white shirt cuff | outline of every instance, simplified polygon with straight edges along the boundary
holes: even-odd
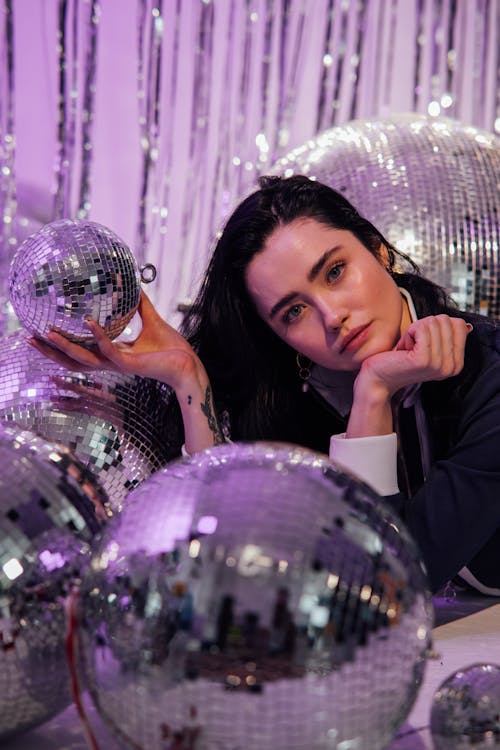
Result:
[[[396,433],[385,435],[356,438],[346,438],[345,433],[331,436],[329,456],[335,463],[356,475],[382,496],[395,494],[399,492],[397,477],[397,438]]]

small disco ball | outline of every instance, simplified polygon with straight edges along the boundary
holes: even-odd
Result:
[[[166,466],[130,494],[125,508],[107,524],[80,587],[79,643],[82,656],[81,676],[99,712],[115,736],[129,746],[160,750],[167,745],[212,750],[323,750],[350,746],[359,750],[381,750],[393,736],[411,708],[422,679],[432,624],[431,600],[420,559],[410,536],[370,488],[339,470],[325,457],[293,445],[259,443],[223,445]]]
[[[32,433],[0,423],[0,608],[0,739],[17,733],[44,722],[71,702],[70,678],[65,655],[66,620],[65,615],[65,598],[80,576],[90,557],[90,543],[109,512],[105,494],[91,475],[65,447],[49,443]]]
[[[57,331],[74,341],[86,344],[92,343],[93,337],[85,323],[85,318],[89,316],[104,328],[111,339],[116,338],[125,328],[139,305],[141,275],[134,257],[125,243],[108,228],[91,221],[62,219],[45,225],[22,243],[12,259],[9,277],[9,295],[14,310],[22,325],[32,334],[42,338],[51,330]]]
[[[500,318],[499,250],[500,246],[500,193],[498,183],[500,168],[500,139],[491,133],[450,119],[408,114],[381,119],[357,120],[329,129],[277,161],[272,171],[283,176],[300,173],[316,179],[339,191],[399,249],[416,261],[426,276],[447,289],[461,308]]]
[[[171,389],[159,382],[134,376],[104,371],[86,373],[69,371],[46,358],[26,342],[22,330],[0,341],[0,421],[9,421],[41,435],[46,439],[67,446],[75,455],[97,478],[109,497],[113,510],[118,510],[129,491],[168,461],[171,436],[165,411],[173,395]]]
[[[434,696],[431,711],[431,732],[435,750],[488,750],[492,748],[500,748],[500,666],[491,664],[474,664],[454,673],[442,682]]]

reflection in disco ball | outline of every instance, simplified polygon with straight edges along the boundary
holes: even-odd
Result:
[[[125,508],[106,526],[82,583],[80,637],[85,682],[100,713],[115,734],[135,747],[161,750],[169,741],[188,748],[195,737],[199,750],[317,750],[347,745],[362,750],[378,750],[386,745],[411,708],[421,681],[432,623],[427,581],[412,540],[369,488],[336,469],[325,457],[292,445],[261,443],[222,445],[162,469],[130,494]]]
[[[63,219],[47,224],[21,244],[11,263],[9,279],[9,295],[14,310],[23,326],[31,333],[43,337],[51,330],[59,331],[76,342],[90,343],[94,338],[85,323],[85,317],[89,316],[104,328],[111,339],[116,338],[124,329],[136,311],[140,296],[140,272],[131,251],[110,229],[91,221]]]
[[[67,446],[96,477],[109,496],[113,509],[119,509],[124,498],[130,490],[167,462],[171,437],[164,413],[173,391],[159,382],[128,375],[102,371],[90,373],[71,372],[53,363],[25,342],[23,332],[18,332],[0,342],[0,420],[9,420],[50,440]]]
[[[0,423],[0,605],[0,738],[25,730],[46,720],[70,703],[71,697],[69,673],[65,655],[65,622],[64,599],[90,559],[90,541],[101,526],[98,517],[106,518],[106,497],[95,480],[67,450],[60,446],[46,442],[34,434]]]
[[[354,121],[329,129],[278,161],[273,170],[277,174],[303,173],[329,185],[345,195],[397,248],[409,254],[421,267],[425,275],[449,290],[460,307],[500,318],[499,250],[500,244],[500,192],[498,186],[500,167],[500,139],[491,133],[447,119],[412,115],[394,115],[387,119]]]
[[[431,732],[435,750],[488,750],[492,748],[500,748],[500,666],[489,664],[475,664],[451,674],[440,686],[434,696],[431,712]]]

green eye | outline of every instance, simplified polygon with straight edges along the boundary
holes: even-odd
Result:
[[[290,323],[299,317],[301,313],[304,306],[301,304],[296,304],[287,310],[283,317],[283,321],[286,323]]]
[[[327,273],[327,279],[330,283],[330,281],[334,281],[340,277],[344,268],[345,264],[342,262],[338,262],[329,269]]]

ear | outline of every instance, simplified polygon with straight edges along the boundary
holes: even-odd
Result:
[[[384,243],[380,243],[378,250],[378,258],[380,262],[385,268],[389,273],[391,270],[391,254],[390,252]]]

